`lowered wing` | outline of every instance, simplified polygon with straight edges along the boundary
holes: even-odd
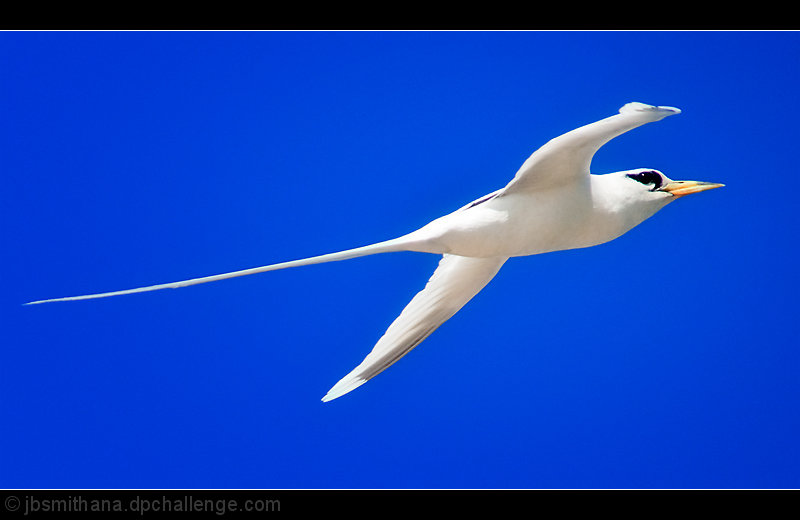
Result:
[[[459,310],[482,289],[497,273],[508,258],[473,258],[446,254],[423,290],[416,295],[391,325],[362,363],[332,387],[322,400],[329,401],[347,393],[358,387],[390,366],[410,351]]]

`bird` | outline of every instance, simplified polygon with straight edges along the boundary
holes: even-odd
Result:
[[[422,290],[414,296],[359,365],[334,384],[321,400],[327,402],[343,396],[375,377],[408,353],[454,315],[491,281],[509,258],[595,246],[614,240],[632,229],[672,202],[684,196],[724,186],[719,183],[670,179],[660,171],[649,167],[603,174],[594,174],[589,171],[594,154],[610,140],[640,126],[682,113],[678,108],[631,102],[623,105],[616,114],[577,128],[548,141],[527,158],[508,184],[400,237],[348,250],[205,277],[118,291],[34,301],[24,305],[99,298],[194,285],[264,272],[384,253],[408,251],[442,255],[439,264]]]

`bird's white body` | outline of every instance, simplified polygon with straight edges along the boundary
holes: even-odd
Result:
[[[663,205],[650,205],[638,212],[625,212],[626,205],[615,197],[609,197],[609,190],[613,188],[607,176],[593,175],[584,178],[572,185],[560,186],[544,191],[496,196],[476,206],[467,206],[433,221],[419,230],[407,235],[409,249],[413,251],[474,257],[507,257],[526,256],[562,250],[594,246],[617,238],[643,221],[669,202],[668,198],[663,198]]]
[[[424,289],[415,296],[362,362],[332,388],[322,400],[329,401],[354,389],[384,370],[411,350],[475,296],[497,273],[508,258],[598,245],[619,237],[680,196],[722,186],[717,184],[688,181],[672,181],[656,170],[640,169],[597,175],[589,174],[593,154],[609,140],[629,130],[680,112],[674,108],[628,103],[615,115],[576,129],[551,140],[529,157],[508,185],[399,238],[350,250],[218,275],[121,291],[32,302],[80,300],[180,287],[291,267],[346,259],[385,252],[412,251],[443,255],[441,262]]]

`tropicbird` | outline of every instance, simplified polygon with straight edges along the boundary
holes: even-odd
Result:
[[[442,255],[439,265],[423,289],[412,299],[361,363],[332,387],[321,400],[329,401],[350,392],[383,371],[409,352],[452,316],[485,287],[509,258],[599,245],[621,236],[673,201],[686,195],[724,186],[717,183],[694,181],[673,181],[657,169],[641,168],[600,175],[590,173],[591,160],[596,152],[611,139],[637,127],[681,112],[678,108],[631,102],[620,108],[619,113],[568,132],[549,141],[531,155],[505,187],[482,197],[401,237],[345,251],[205,277],[120,291],[34,301],[27,304],[98,298],[186,286],[292,267],[342,260],[380,253],[410,251]]]

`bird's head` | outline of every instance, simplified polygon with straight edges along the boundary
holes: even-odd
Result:
[[[658,170],[643,168],[633,170],[618,172],[614,176],[615,190],[634,203],[663,205],[683,196],[725,186],[723,184],[699,181],[674,181]]]
[[[620,172],[628,182],[631,191],[638,192],[644,200],[666,200],[670,201],[683,196],[725,186],[723,184],[700,181],[673,181],[661,172],[657,170],[643,168],[624,172]]]
[[[654,214],[669,203],[683,196],[724,186],[723,184],[697,181],[673,181],[660,171],[646,168],[641,168],[601,176],[605,195],[603,199],[610,210],[618,214],[624,215],[626,220],[631,220],[630,225],[635,225]]]

